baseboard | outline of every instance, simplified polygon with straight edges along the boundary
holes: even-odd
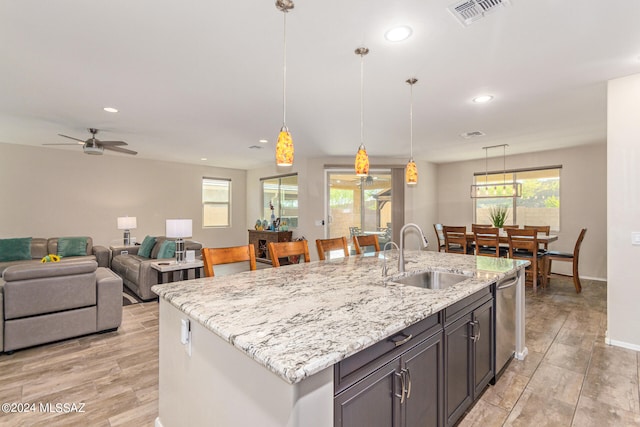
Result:
[[[605,282],[608,280],[605,278],[586,276],[583,275],[579,277],[582,280],[589,280],[596,281]],[[571,278],[574,276],[570,275],[561,273],[551,272],[550,274],[553,276],[557,276],[569,278]]]
[[[620,347],[636,351],[640,351],[640,345],[628,343],[616,340],[613,340],[608,338],[605,338],[605,343],[613,346]]]

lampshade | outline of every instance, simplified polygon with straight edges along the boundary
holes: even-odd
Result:
[[[418,172],[416,164],[413,159],[414,158],[411,158],[406,167],[406,183],[409,185],[416,185],[418,180]]]
[[[355,172],[357,176],[367,176],[369,173],[369,159],[365,148],[363,144],[361,144],[358,150],[355,160]]]
[[[179,238],[192,237],[192,219],[167,219],[166,222],[166,237],[171,238]]]
[[[122,230],[126,230],[135,229],[137,226],[137,221],[136,217],[130,217],[126,216],[128,217],[118,217],[117,220],[117,229]]]
[[[291,135],[286,127],[283,127],[280,132],[277,140],[276,149],[276,160],[277,166],[292,166],[294,157],[294,148],[292,139]]]

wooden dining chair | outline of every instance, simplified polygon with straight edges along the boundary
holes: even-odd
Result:
[[[353,237],[353,241],[355,248],[356,254],[360,254],[364,253],[363,248],[369,246],[373,246],[376,252],[380,252],[379,240],[377,235],[357,235]]]
[[[318,254],[320,260],[326,260],[326,252],[336,251],[343,250],[344,257],[349,257],[349,252],[348,245],[346,237],[342,236],[342,237],[326,239],[317,239],[316,243]]]
[[[544,226],[540,226],[524,225],[524,229],[534,229],[539,233],[546,234],[544,235],[549,236],[550,232],[550,226],[548,225]],[[541,243],[540,245],[542,249],[547,250],[548,250],[548,243]]]
[[[201,252],[204,265],[205,277],[215,277],[213,265],[217,265],[249,261],[249,267],[251,271],[256,270],[256,263],[255,248],[253,244],[232,247],[212,248],[202,248]]]
[[[456,253],[467,254],[467,247],[466,226],[443,226],[443,232],[445,240],[445,252],[452,253]]]
[[[433,224],[438,244],[438,251],[441,252],[445,250],[445,242],[443,230],[443,225],[439,223],[435,224]]]
[[[546,276],[546,266],[545,262],[546,252],[540,251],[537,238],[537,230],[529,229],[507,229],[509,248],[509,258],[528,260],[531,264],[526,268],[527,278],[532,284],[534,294],[537,293],[537,287],[539,280],[542,287],[545,288],[547,283]]]
[[[307,240],[296,240],[298,241],[284,242],[268,242],[268,249],[273,267],[281,267],[280,258],[293,257],[297,257],[301,256],[304,258],[304,262],[310,262],[310,258]]]
[[[500,240],[499,229],[494,227],[477,227],[472,231],[474,232],[475,248],[475,256],[482,256],[497,257],[506,256],[506,251],[500,247]]]
[[[501,227],[505,230],[510,229],[518,229],[520,228],[519,225],[503,225],[503,227]]]
[[[586,233],[587,229],[583,228],[581,231],[575,244],[573,253],[550,251],[547,252],[547,273],[550,273],[551,267],[551,262],[554,260],[558,261],[573,262],[573,282],[577,293],[580,293],[582,289],[578,270],[579,264],[579,255],[582,242]]]

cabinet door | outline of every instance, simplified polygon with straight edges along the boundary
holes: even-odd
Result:
[[[494,377],[494,366],[493,362],[494,358],[494,308],[493,301],[490,301],[473,311],[473,322],[472,333],[476,337],[474,347],[474,378],[475,396],[479,395],[482,391]]]
[[[470,332],[470,327],[473,313],[469,313],[446,327],[444,333],[445,374],[445,405],[447,417],[446,423],[447,427],[453,425],[470,405],[473,399],[472,364],[472,340]]]
[[[402,355],[401,360],[401,366],[407,379],[407,389],[411,392],[407,394],[405,402],[401,407],[403,421],[402,425],[408,427],[435,427],[442,426],[443,420],[443,364],[442,331]]]
[[[400,412],[399,399],[395,395],[400,393],[401,388],[399,380],[399,359],[395,359],[335,397],[334,402],[334,427],[359,427],[363,426],[374,427],[390,427],[399,425]]]

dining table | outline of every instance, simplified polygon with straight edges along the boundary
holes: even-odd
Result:
[[[558,240],[558,235],[547,235],[544,233],[538,233],[537,238],[539,244],[547,244]],[[501,243],[508,244],[508,236],[506,232],[500,232],[499,239]],[[466,236],[467,242],[472,243],[475,241],[475,236],[473,232],[467,231]]]

